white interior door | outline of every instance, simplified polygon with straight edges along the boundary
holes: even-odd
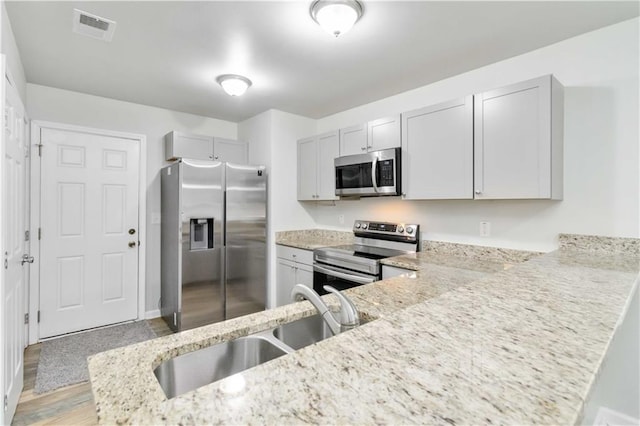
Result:
[[[139,243],[138,212],[139,195],[138,190],[139,141],[73,130],[40,128],[41,170],[40,221],[41,225],[40,318],[39,337],[43,338],[134,319],[137,317],[138,287],[138,247]]]
[[[26,137],[25,111],[16,89],[9,82],[5,82],[4,128],[2,164],[2,228],[3,278],[2,293],[3,337],[2,341],[3,361],[3,386],[4,406],[2,424],[10,424],[23,386],[23,368],[25,333],[24,321],[25,307],[25,267],[22,262],[25,247],[26,215],[26,167],[28,152]],[[2,76],[5,74],[3,61]]]

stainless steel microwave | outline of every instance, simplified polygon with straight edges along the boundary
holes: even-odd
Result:
[[[401,195],[401,148],[392,148],[383,150],[353,155],[339,157],[334,160],[335,168],[335,195],[340,196],[358,196],[362,197],[379,196],[390,196]]]

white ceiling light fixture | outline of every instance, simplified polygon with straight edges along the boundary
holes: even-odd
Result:
[[[245,77],[240,75],[230,74],[224,74],[226,75],[221,75],[216,78],[216,81],[221,85],[225,92],[231,96],[239,96],[243,95],[252,84],[251,80]]]
[[[359,20],[363,13],[363,8],[361,3],[356,0],[316,0],[311,4],[310,11],[311,17],[322,28],[329,33],[337,37],[349,31],[355,23]]]

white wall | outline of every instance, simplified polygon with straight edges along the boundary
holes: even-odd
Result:
[[[157,311],[160,297],[160,224],[151,224],[151,214],[160,212],[160,170],[166,163],[164,159],[164,135],[173,130],[237,139],[237,127],[236,123],[137,104],[31,84],[27,84],[27,108],[31,119],[78,125],[102,129],[143,134],[147,136],[147,193],[145,194],[147,203],[147,242],[146,274],[146,311]]]
[[[639,194],[638,103],[639,19],[634,19],[586,34],[420,88],[320,119],[317,124],[318,133],[421,107],[546,74],[554,74],[565,87],[564,200],[559,202],[545,201],[404,201],[397,199],[363,199],[359,201],[338,201],[335,206],[319,205],[312,210],[317,227],[347,228],[357,219],[392,220],[416,222],[422,225],[424,239],[547,251],[557,248],[557,233],[579,233],[631,237],[639,237]],[[479,237],[479,221],[491,221],[491,237]],[[345,225],[338,225],[338,214],[345,214]]]
[[[1,47],[2,53],[6,55],[7,61],[7,68],[19,93],[20,97],[23,101],[26,99],[26,79],[23,66],[6,9],[5,1],[2,1],[2,9],[1,13],[2,17],[1,24]]]
[[[268,213],[269,221],[267,235],[267,257],[268,261],[267,274],[267,306],[271,307],[275,297],[275,267],[276,259],[274,242],[275,238],[275,232],[290,229],[303,229],[316,227],[310,211],[314,206],[298,203],[295,196],[297,189],[296,173],[297,157],[297,140],[301,138],[315,133],[316,127],[315,120],[300,116],[276,110],[270,110],[238,124],[238,138],[247,141],[249,145],[249,157],[251,164],[266,164],[268,172]]]

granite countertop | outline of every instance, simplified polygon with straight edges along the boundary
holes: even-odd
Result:
[[[637,284],[640,240],[603,239],[561,235],[561,249],[521,263],[505,263],[503,259],[483,261],[442,254],[416,256],[417,270],[412,276],[398,277],[347,290],[357,307],[370,318],[379,318],[358,328],[240,373],[246,382],[243,390],[225,394],[225,379],[167,401],[153,374],[153,368],[170,357],[313,314],[315,309],[306,301],[95,355],[89,359],[89,370],[100,423],[240,424],[253,423],[439,423],[566,424],[580,422],[584,403],[613,335]],[[334,305],[333,295],[324,298]]]
[[[288,246],[301,249],[310,250],[323,247],[341,245],[352,244],[354,237],[352,232],[324,230],[318,229],[311,229],[313,230],[284,231],[276,233],[276,244]]]

